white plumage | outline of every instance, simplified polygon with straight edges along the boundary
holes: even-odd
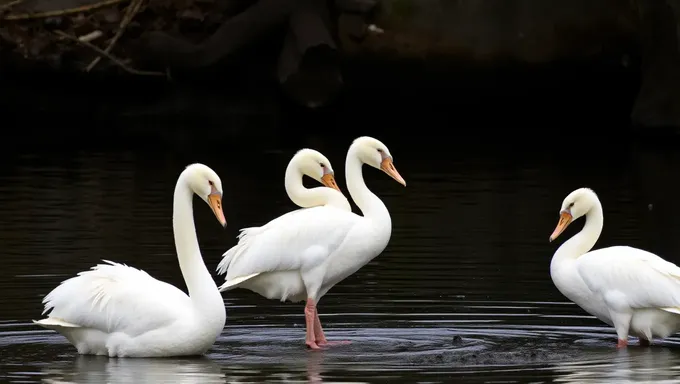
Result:
[[[128,336],[137,336],[152,328],[162,327],[185,315],[185,307],[191,303],[188,296],[176,287],[155,279],[143,271],[121,264],[105,260],[106,264],[100,264],[87,271],[81,272],[75,277],[65,280],[44,298],[45,306],[43,314],[52,309],[49,318],[38,323],[42,325],[48,320],[59,321],[72,327],[82,327],[96,329],[105,333],[111,333],[123,328]],[[152,311],[153,317],[146,319],[143,315]]]
[[[351,212],[351,207],[348,200],[339,189],[335,181],[333,168],[329,160],[318,151],[306,148],[297,152],[289,162],[285,174],[284,184],[286,192],[291,201],[302,208],[282,215],[259,227],[242,228],[238,236],[239,245],[232,248],[223,254],[223,258],[218,265],[217,270],[218,274],[224,274],[230,266],[234,257],[250,249],[253,243],[263,244],[268,239],[264,233],[271,230],[278,233],[289,228],[289,223],[293,223],[304,219],[305,215],[300,215],[312,207],[327,206],[334,207],[344,211]],[[305,187],[302,181],[304,174],[325,185],[322,187],[317,187],[309,189]],[[241,279],[253,277],[241,275]]]
[[[45,309],[43,314],[51,310],[47,318],[40,320],[37,324],[63,334],[76,348],[79,354],[92,354],[125,357],[149,357],[195,355],[202,354],[212,345],[225,325],[226,313],[221,296],[201,257],[194,226],[192,204],[193,193],[197,194],[210,205],[220,224],[226,225],[221,206],[222,187],[219,177],[209,168],[200,164],[192,164],[180,176],[175,190],[173,224],[178,258],[189,292],[189,296],[176,287],[153,278],[144,271],[121,264],[107,261],[64,281],[44,298]]]
[[[362,223],[359,215],[332,207],[315,207],[296,211],[278,225],[263,227],[253,234],[246,230],[241,233],[238,245],[226,252],[220,266],[228,265],[226,278],[226,282],[219,290],[225,290],[237,284],[242,280],[266,272],[276,272],[293,271],[299,276],[303,270],[317,273],[313,269],[323,267],[328,257],[338,250],[345,240],[361,234],[365,227],[356,225]],[[262,288],[258,285],[253,286],[254,291],[270,299],[290,300],[295,302],[307,299],[305,289],[282,289],[285,284],[275,284],[265,283]],[[303,288],[298,283],[294,287]]]
[[[627,337],[631,334],[641,338],[641,343],[646,344],[654,337],[667,337],[680,330],[680,268],[652,253],[628,246],[615,246],[588,252],[599,238],[603,225],[603,216],[601,203],[593,191],[585,187],[571,193],[562,204],[560,222],[551,236],[551,242],[574,220],[585,215],[586,223],[582,231],[563,244],[556,252],[551,263],[551,276],[558,289],[567,297],[585,310],[616,329],[619,347],[627,346]]]
[[[240,287],[248,289],[270,299],[297,301],[306,300],[305,312],[307,333],[305,342],[310,348],[318,349],[320,345],[327,344],[316,309],[316,304],[330,288],[365,265],[384,250],[391,236],[391,219],[387,209],[380,199],[367,189],[362,176],[362,165],[367,164],[382,170],[405,186],[404,181],[393,166],[392,157],[384,143],[369,137],[355,139],[348,152],[346,162],[346,172],[348,191],[365,216],[356,215],[347,209],[341,209],[331,206],[320,206],[294,211],[275,220],[262,227],[246,228],[240,233],[238,244],[226,252],[218,268],[220,274],[226,272],[226,282],[220,287],[221,291]]]

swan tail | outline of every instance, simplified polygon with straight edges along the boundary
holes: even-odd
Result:
[[[217,267],[217,274],[220,275],[226,273],[233,260],[247,250],[253,235],[259,233],[262,227],[250,227],[241,229],[238,236],[239,240],[237,244],[228,250],[222,255],[222,259],[219,263]]]
[[[81,328],[81,325],[73,324],[57,318],[48,317],[39,321],[33,320],[33,324],[34,323],[43,327],[49,329],[55,330],[59,328]]]
[[[216,270],[218,275],[222,275],[222,274],[226,273],[227,270],[232,260],[237,249],[235,249],[239,246],[237,245],[228,250],[222,255],[222,259],[219,263]]]
[[[219,291],[222,292],[228,290],[230,290],[236,288],[241,284],[259,275],[261,273],[254,273],[252,274],[235,278],[230,280],[226,282],[221,286],[219,287]]]

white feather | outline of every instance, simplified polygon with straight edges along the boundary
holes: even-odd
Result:
[[[319,152],[311,149],[302,149],[295,154],[287,166],[284,183],[288,197],[302,209],[295,210],[282,215],[259,227],[250,227],[240,229],[238,237],[239,243],[224,253],[216,271],[220,275],[226,273],[233,263],[233,259],[250,250],[253,244],[261,244],[266,241],[272,241],[272,236],[285,237],[289,232],[287,228],[293,223],[299,224],[309,218],[309,213],[304,213],[310,208],[323,206],[334,207],[344,211],[351,212],[351,207],[346,197],[336,190],[326,187],[318,187],[310,189],[305,188],[302,179],[303,175],[315,178],[323,177],[323,170],[315,175],[313,172],[319,172],[320,164],[333,171],[329,160]],[[243,271],[232,271],[226,278],[230,281],[221,287],[221,290],[226,290],[258,275],[262,271],[244,274]],[[257,269],[252,265],[250,269]],[[262,249],[261,245],[255,247]],[[280,262],[281,255],[277,258]],[[261,234],[269,233],[265,236]]]
[[[92,354],[125,357],[150,357],[196,355],[202,354],[212,345],[224,326],[226,315],[222,298],[201,257],[194,228],[192,202],[193,192],[207,200],[209,195],[214,199],[218,192],[221,197],[221,183],[218,176],[209,168],[199,163],[188,167],[179,177],[175,191],[173,214],[173,226],[179,262],[191,297],[175,287],[152,277],[145,272],[122,264],[107,261],[64,281],[44,297],[44,314],[49,312],[48,317],[34,323],[63,334],[76,348],[79,354]],[[216,205],[213,210],[218,217],[222,215],[220,205]]]
[[[331,207],[314,207],[291,212],[296,214],[279,217],[275,223],[271,222],[265,226],[257,228],[252,232],[246,229],[242,232],[238,244],[226,252],[217,272],[227,271],[226,281],[230,283],[234,279],[266,272],[297,270],[309,270],[320,265],[339,248],[354,226],[360,223],[361,216]]]
[[[562,245],[554,255],[551,264],[551,276],[556,286],[565,296],[602,321],[615,327],[620,345],[625,345],[629,334],[651,341],[653,337],[667,337],[680,330],[680,268],[656,255],[640,249],[624,246],[609,247],[588,252],[595,245],[603,226],[603,216],[601,203],[593,191],[585,187],[574,191],[563,201],[561,213],[575,220],[585,215],[586,223],[581,231]],[[558,226],[551,239],[559,235],[565,226]]]
[[[674,264],[666,261],[656,255],[646,251],[626,246],[616,246],[592,251],[578,258],[577,268],[590,290],[603,297],[614,291],[619,292],[625,296],[627,305],[632,309],[655,308],[676,312],[680,306],[680,268]]]
[[[347,205],[341,204],[337,207],[327,205],[296,210],[280,217],[263,226],[243,229],[239,236],[239,242],[225,253],[218,267],[219,274],[226,273],[225,283],[220,287],[221,291],[238,287],[243,287],[271,299],[298,301],[310,298],[316,302],[333,286],[359,269],[384,250],[391,235],[391,219],[387,209],[380,199],[368,190],[362,177],[362,164],[367,163],[376,168],[382,168],[382,163],[389,164],[391,174],[399,183],[406,184],[393,167],[388,149],[382,143],[372,138],[364,137],[356,140],[349,149],[346,162],[346,174],[349,192],[366,216],[360,216],[350,211]]]
[[[96,329],[108,333],[122,332],[131,337],[138,336],[151,330],[166,326],[189,314],[183,309],[191,305],[189,297],[176,287],[153,278],[145,272],[125,265],[104,260],[107,264],[99,264],[87,271],[81,272],[75,277],[65,280],[44,298],[44,314],[51,310],[50,318],[36,322],[40,324],[49,324],[49,319],[57,318],[79,327]]]

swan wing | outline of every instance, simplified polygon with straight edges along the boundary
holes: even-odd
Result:
[[[326,257],[338,249],[354,226],[363,218],[351,212],[331,207],[322,206],[297,210],[286,216],[276,219],[276,223],[272,222],[256,230],[246,229],[241,233],[239,243],[225,253],[225,257],[220,264],[219,270],[227,273],[226,282],[239,278],[258,273],[299,269],[312,267],[324,261]]]
[[[654,254],[640,249],[624,246],[616,246],[592,251],[582,256],[577,259],[579,273],[590,289],[606,298],[611,294],[623,294],[628,305],[633,309],[646,308],[656,308],[675,313],[680,312],[680,268],[674,264],[669,262]]]
[[[225,252],[222,256],[222,259],[218,265],[216,270],[219,275],[224,274],[227,270],[235,254],[243,251],[247,242],[259,234],[267,231],[267,230],[287,221],[292,221],[295,215],[309,208],[304,208],[296,210],[284,214],[270,221],[264,225],[259,227],[249,227],[240,229],[238,237],[239,243]]]
[[[185,293],[173,286],[153,278],[144,271],[120,264],[104,260],[105,264],[98,264],[87,271],[81,272],[76,276],[64,281],[47,295],[42,302],[46,305],[42,314],[52,310],[47,319],[35,322],[42,325],[55,325],[92,328],[108,333],[123,332],[130,336],[136,336],[151,330],[170,324],[185,315],[190,305],[190,299]]]

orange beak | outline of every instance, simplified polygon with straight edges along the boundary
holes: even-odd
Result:
[[[208,197],[208,203],[217,219],[223,227],[227,227],[227,223],[223,211],[221,203],[222,198],[222,194],[213,187],[211,193]]]
[[[568,225],[572,222],[573,218],[570,212],[566,211],[562,211],[564,212],[561,212],[559,221],[555,229],[551,235],[550,238],[550,243],[554,240],[566,229]]]
[[[322,176],[321,181],[324,186],[334,189],[342,193],[337,184],[332,173],[327,173]]]
[[[404,186],[406,186],[406,182],[400,175],[394,166],[391,157],[385,157],[381,163],[380,169],[383,171],[395,180]]]

